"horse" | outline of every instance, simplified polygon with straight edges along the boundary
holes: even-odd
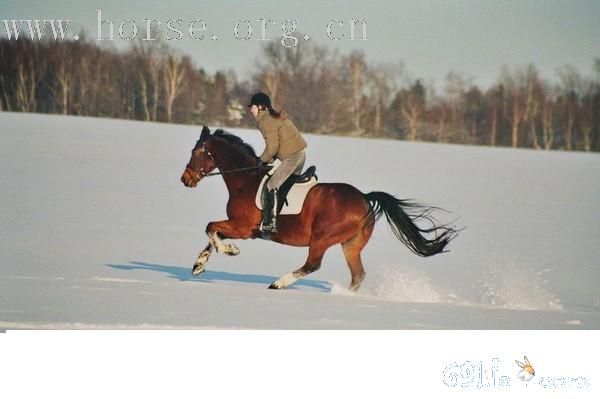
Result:
[[[297,269],[282,276],[270,285],[270,289],[283,289],[309,274],[319,270],[325,252],[334,245],[341,244],[351,275],[350,291],[357,291],[366,276],[361,258],[361,252],[371,237],[375,223],[383,214],[396,237],[417,255],[427,257],[444,252],[447,245],[458,233],[454,228],[440,224],[430,214],[436,208],[397,198],[385,192],[376,191],[365,194],[350,184],[342,183],[318,183],[308,192],[299,215],[278,215],[278,231],[267,238],[281,244],[299,247],[308,247],[308,255],[304,264]],[[208,244],[199,254],[192,270],[193,276],[204,272],[213,248],[217,253],[234,256],[241,252],[233,243],[224,243],[224,239],[238,239],[263,238],[258,228],[262,219],[262,213],[255,204],[255,197],[260,184],[267,171],[257,163],[258,158],[253,148],[239,137],[220,129],[211,134],[210,130],[204,126],[180,180],[186,187],[193,188],[205,177],[217,175],[222,176],[229,194],[226,210],[228,219],[208,223],[205,231],[208,236]],[[428,221],[431,227],[418,227],[418,221]]]

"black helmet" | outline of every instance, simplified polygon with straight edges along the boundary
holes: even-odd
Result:
[[[251,107],[253,105],[261,106],[260,105],[264,106],[269,109],[271,108],[271,101],[268,95],[262,92],[258,92],[252,96],[250,103],[247,107]]]

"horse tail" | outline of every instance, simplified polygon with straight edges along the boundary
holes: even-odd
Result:
[[[363,195],[370,205],[370,211],[369,216],[375,217],[370,219],[374,223],[384,214],[395,236],[417,255],[425,257],[444,252],[444,248],[459,233],[455,229],[438,223],[431,215],[432,210],[440,208],[429,207],[397,198],[387,193],[375,191]],[[420,221],[426,221],[432,226],[427,228],[419,227],[416,223]],[[433,234],[434,238],[427,238],[425,234],[429,235]]]

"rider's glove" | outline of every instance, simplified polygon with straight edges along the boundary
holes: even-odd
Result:
[[[269,166],[270,165],[266,162],[262,161],[262,159],[258,158],[257,159],[257,167],[260,169],[267,169]]]

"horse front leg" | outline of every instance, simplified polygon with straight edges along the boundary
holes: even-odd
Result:
[[[206,230],[209,239],[209,243],[199,255],[193,269],[192,274],[197,275],[205,271],[205,266],[214,248],[219,253],[231,256],[237,256],[241,251],[233,244],[228,244],[222,241],[224,238],[239,239],[251,238],[251,229],[243,226],[233,220],[223,220],[225,221],[212,222],[207,225]]]
[[[200,253],[193,267],[192,274],[194,275],[198,275],[205,271],[205,266],[208,261],[213,249],[213,245],[209,240],[208,244]]]
[[[233,244],[228,244],[224,243],[220,237],[218,232],[209,232],[209,243],[216,249],[217,253],[224,254],[230,256],[235,256],[239,254],[240,250]],[[227,238],[232,238],[231,236]]]

